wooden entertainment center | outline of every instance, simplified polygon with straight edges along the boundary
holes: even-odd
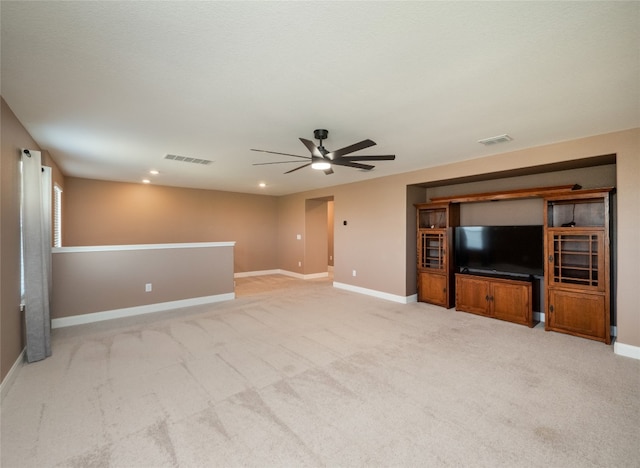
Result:
[[[455,229],[460,223],[460,203],[531,198],[543,198],[544,204],[543,242],[544,246],[543,310],[545,314],[545,329],[610,343],[611,287],[611,260],[610,251],[612,187],[583,190],[577,185],[560,186],[486,193],[462,196],[433,198],[430,203],[417,203],[417,272],[418,300],[458,310],[508,321],[533,327],[533,278],[490,272],[462,272],[456,267],[453,245]]]

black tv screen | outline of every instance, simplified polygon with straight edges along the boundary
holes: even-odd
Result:
[[[461,271],[467,269],[471,271],[539,275],[543,275],[543,226],[534,225],[526,226],[467,226],[455,228],[455,255],[456,265]]]

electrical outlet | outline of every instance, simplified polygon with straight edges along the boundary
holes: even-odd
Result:
[[[298,263],[298,267],[301,267],[302,266],[302,262],[300,260]]]
[[[356,270],[353,270],[352,272],[352,276],[355,277],[356,275]]]
[[[146,283],[145,286],[145,292],[151,292],[152,290],[152,283]]]
[[[302,238],[301,234],[297,234],[296,237],[297,240],[301,240]]]

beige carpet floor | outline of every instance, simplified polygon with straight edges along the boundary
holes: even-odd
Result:
[[[305,281],[278,275],[238,279],[236,301],[54,330],[52,358],[22,367],[1,406],[1,467],[22,467],[376,467],[498,466],[513,467],[640,467],[640,361],[615,355],[609,345],[546,331],[539,325],[535,329],[418,303],[402,305],[333,288],[329,279]]]

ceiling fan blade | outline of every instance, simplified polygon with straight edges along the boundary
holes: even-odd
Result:
[[[255,149],[249,149],[252,151],[267,153],[272,154],[290,156],[299,158],[310,159],[306,156],[303,156],[285,153],[269,151],[265,150]]]
[[[376,143],[369,139],[367,139],[360,142],[354,144],[331,152],[327,154],[328,158],[333,160],[347,154],[367,148],[376,145]]]
[[[322,158],[324,157],[322,153],[318,150],[317,146],[311,141],[303,138],[299,138],[301,142],[305,145],[312,155],[317,156]]]
[[[326,175],[328,175],[333,174],[334,172],[332,168],[330,168],[323,171]]]
[[[395,155],[378,155],[366,156],[346,156],[340,159],[348,161],[376,161],[395,160]]]
[[[311,165],[311,163],[306,163],[308,164],[305,164],[293,169],[286,172],[283,174],[288,174],[290,173],[298,170]]]
[[[290,161],[281,161],[273,162],[257,163],[251,164],[255,166],[266,165],[278,164],[289,163],[297,163],[299,164],[301,162],[294,160]],[[311,158],[307,158],[305,159],[309,159]]]
[[[362,164],[345,160],[341,158],[341,159],[332,161],[332,164],[337,165],[344,166],[361,169],[366,170],[370,170],[374,168],[376,166],[366,164]]]

